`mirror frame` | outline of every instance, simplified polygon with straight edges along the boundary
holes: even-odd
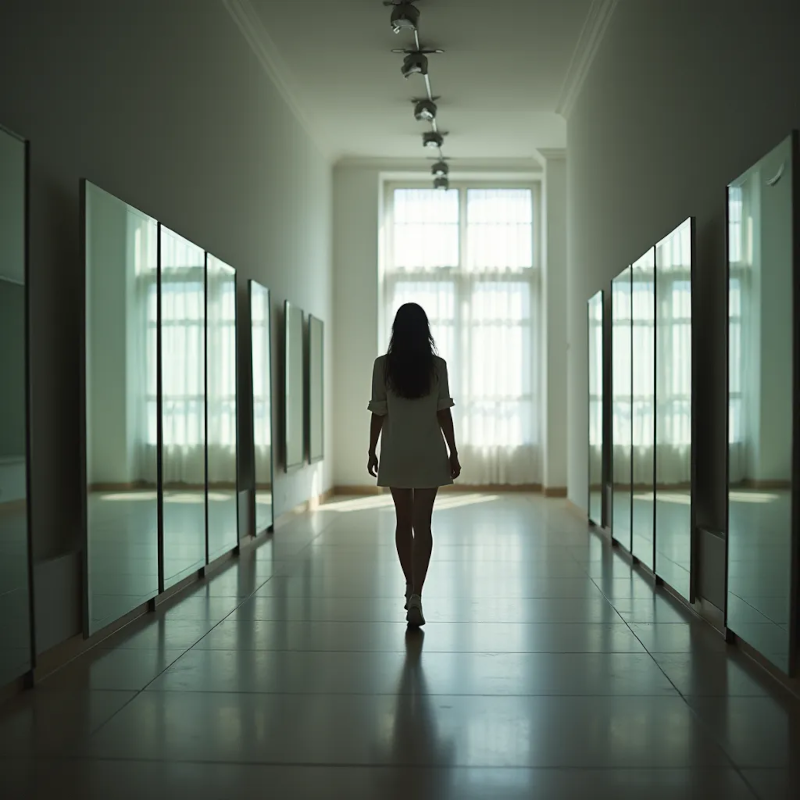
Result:
[[[34,579],[35,579],[32,517],[32,491],[31,447],[32,441],[31,410],[31,325],[30,260],[31,222],[31,141],[0,124],[0,132],[21,143],[23,151],[23,260],[22,264],[24,277],[23,298],[24,342],[23,340],[25,429],[24,434],[25,449],[25,506],[26,540],[28,620],[28,638],[29,662],[28,669],[18,675],[10,677],[10,681],[22,680],[24,687],[29,689],[33,684],[33,677],[37,662]]]

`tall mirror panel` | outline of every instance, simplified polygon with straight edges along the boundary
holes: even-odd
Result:
[[[792,551],[792,474],[794,347],[793,284],[793,194],[795,138],[787,139],[728,187],[729,318],[728,571],[727,626],[782,670],[789,670]]]
[[[692,541],[692,287],[694,240],[694,220],[687,219],[656,246],[656,451],[655,455],[656,489],[656,574],[680,594],[689,600]]]
[[[654,566],[654,506],[655,484],[654,458],[655,442],[655,314],[656,310],[655,283],[655,250],[651,249],[633,264],[631,269],[632,287],[632,460],[633,478],[632,525],[632,554],[651,570]]]
[[[255,531],[257,535],[272,528],[274,522],[272,493],[273,463],[271,359],[270,291],[251,279],[249,283],[252,341],[253,432],[255,481]]]
[[[208,556],[210,562],[238,546],[237,462],[237,391],[236,302],[236,274],[234,269],[208,253],[206,267],[207,313],[206,324],[207,372],[207,459],[208,481]]]
[[[589,417],[588,431],[589,451],[588,479],[589,483],[589,520],[599,526],[603,524],[602,502],[603,490],[603,411],[604,407],[603,386],[603,331],[604,295],[602,291],[595,294],[588,302],[588,377],[589,399],[588,405]]]
[[[612,281],[612,409],[612,533],[614,538],[627,549],[631,550],[632,482],[632,306],[631,268],[627,269]]]
[[[324,455],[324,322],[309,314],[308,332],[309,336],[308,355],[308,440],[309,462],[314,463],[323,459]]]
[[[28,672],[32,668],[30,616],[27,453],[28,449],[27,380],[26,219],[27,197],[27,143],[0,128],[0,687]]]
[[[85,470],[86,571],[88,578],[88,633],[104,627],[156,595],[159,588],[158,552],[157,372],[158,279],[157,262],[157,221],[89,182],[84,182],[85,332]]]
[[[206,564],[206,433],[205,348],[205,255],[203,250],[161,225],[160,232],[161,337],[161,389],[164,584],[167,589]]]
[[[284,388],[285,434],[285,470],[290,471],[303,465],[305,457],[305,392],[304,369],[303,311],[286,301],[285,306],[285,384]]]

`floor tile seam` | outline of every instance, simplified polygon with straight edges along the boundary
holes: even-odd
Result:
[[[426,649],[426,653],[435,655],[470,656],[493,656],[498,657],[516,655],[554,655],[573,656],[596,655],[640,655],[650,654],[645,649],[639,650],[611,650],[607,651],[589,650],[509,650],[505,651],[489,650],[432,650]],[[198,652],[229,652],[266,653],[349,654],[366,656],[394,654],[403,655],[407,653],[406,648],[374,649],[370,650],[352,649],[300,648],[222,648],[218,647],[210,648],[198,648],[194,646],[189,649]]]
[[[0,753],[0,762],[13,760],[29,762],[34,765],[43,762],[65,766],[76,762],[105,763],[189,765],[213,765],[217,767],[245,767],[292,770],[297,771],[307,768],[331,770],[388,771],[397,769],[426,771],[515,772],[608,773],[627,772],[707,774],[712,775],[737,772],[726,766],[701,765],[685,766],[629,766],[537,765],[495,765],[445,764],[399,761],[385,762],[275,761],[219,760],[214,758],[194,759],[182,757],[165,759],[123,755],[107,756],[79,753],[67,755],[27,756]],[[785,772],[788,767],[756,767],[747,769],[762,771]]]
[[[714,732],[702,719],[689,701],[688,696],[681,692],[656,659],[653,654],[645,645],[630,625],[635,622],[623,619],[634,637],[640,642],[656,666],[673,688],[677,695],[688,709],[690,714],[724,757],[745,785],[757,798],[759,796],[745,778],[739,766]],[[653,583],[653,595],[658,597],[657,584]],[[633,572],[633,566],[630,571]]]
[[[188,689],[156,688],[150,689],[149,685],[139,693],[146,693],[150,696],[165,695],[175,696],[186,695],[285,697],[342,698],[353,697],[367,698],[406,697],[422,698],[426,700],[454,698],[485,699],[507,699],[554,698],[558,699],[569,698],[577,700],[598,699],[616,700],[627,699],[659,699],[686,700],[677,690],[668,690],[658,693],[628,693],[624,692],[579,694],[563,692],[542,692],[524,693],[514,692],[504,693],[468,692],[449,693],[427,692],[423,695],[415,689],[405,692],[399,692],[395,689],[375,692],[360,691],[318,692],[274,690]]]
[[[721,739],[715,732],[712,726],[706,723],[689,701],[687,696],[681,695],[691,714],[701,729],[724,755],[731,765],[731,769],[737,774],[749,791],[751,791],[755,798],[761,798],[761,796],[752,785],[745,775],[745,770],[754,768],[738,764]],[[789,768],[790,764],[786,764],[783,769]]]

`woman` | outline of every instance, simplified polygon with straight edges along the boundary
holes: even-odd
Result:
[[[378,478],[378,486],[390,486],[396,510],[396,547],[406,582],[407,623],[417,627],[425,624],[421,598],[432,550],[431,518],[438,487],[451,483],[461,472],[455,440],[446,362],[438,356],[425,311],[413,302],[400,307],[395,318],[387,354],[376,359],[373,370],[372,399],[368,406],[372,413],[367,471]],[[382,432],[380,467],[376,453],[377,442]]]

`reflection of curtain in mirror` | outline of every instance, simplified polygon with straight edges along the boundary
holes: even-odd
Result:
[[[657,288],[658,322],[656,345],[658,349],[656,382],[657,404],[656,416],[657,472],[659,485],[688,488],[691,482],[692,404],[691,226],[687,223],[658,246],[657,253],[658,284]]]
[[[396,189],[389,199],[392,220],[384,288],[386,323],[390,326],[397,308],[405,302],[417,302],[427,311],[440,354],[448,361],[451,393],[456,401],[454,416],[463,468],[462,481],[468,484],[527,484],[541,481],[538,374],[539,302],[539,276],[534,259],[533,224],[533,195],[529,189],[468,189],[464,190]]]
[[[209,269],[207,286],[208,296],[207,315],[208,337],[208,381],[208,484],[226,484],[230,488],[235,487],[236,473],[236,355],[235,330],[235,275],[218,266],[215,270]]]
[[[154,221],[143,217],[128,207],[127,214],[127,300],[126,319],[127,331],[126,388],[128,396],[128,409],[129,451],[134,463],[134,480],[153,485],[157,482],[155,405],[157,372],[157,353],[155,333],[157,270],[157,227]]]
[[[598,296],[588,303],[589,347],[589,464],[590,487],[596,490],[601,488],[602,464],[603,426],[603,339],[603,309],[602,296]]]
[[[754,405],[747,402],[747,388],[753,382],[747,377],[753,373],[747,367],[754,354],[749,353],[748,343],[752,342],[753,336],[750,330],[753,310],[748,300],[752,299],[750,290],[753,261],[753,199],[750,191],[743,191],[744,187],[730,187],[728,196],[729,278],[728,296],[729,314],[729,443],[729,479],[733,484],[746,478],[747,446],[747,413]]]
[[[633,485],[652,487],[654,477],[654,441],[655,367],[655,288],[652,258],[637,263],[632,270],[632,354],[633,364],[632,387],[632,444],[634,449],[633,468]]]
[[[270,347],[269,312],[269,293],[261,287],[251,284],[251,302],[253,387],[253,429],[255,452],[255,473],[257,485],[266,487],[271,483],[271,458]]]
[[[626,272],[625,277],[617,280],[612,285],[612,432],[613,454],[613,483],[618,486],[629,483],[631,479],[632,404],[631,399],[632,385],[631,294],[630,273]]]

